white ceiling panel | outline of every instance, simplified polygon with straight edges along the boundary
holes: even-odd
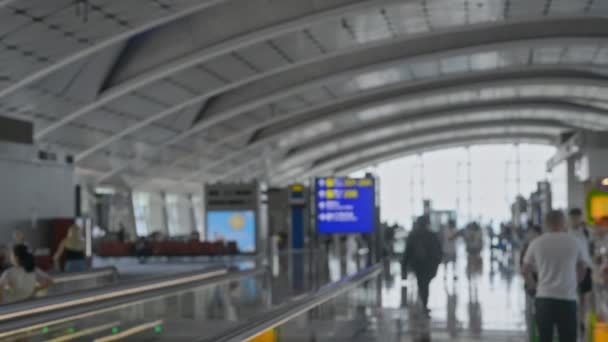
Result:
[[[135,116],[139,118],[146,118],[155,114],[161,111],[165,107],[156,102],[152,102],[148,100],[148,98],[140,96],[133,94],[133,95],[122,97],[111,103],[108,107],[118,111],[125,112]]]
[[[550,3],[550,15],[566,15],[573,12],[578,13],[585,12],[590,3],[595,1],[581,1],[559,0],[549,0],[548,3]]]
[[[562,56],[562,63],[569,64],[584,64],[591,63],[593,59],[599,48],[598,46],[572,45],[567,47],[565,52]]]
[[[508,18],[517,19],[523,19],[529,17],[535,17],[542,16],[546,15],[545,11],[546,9],[550,10],[550,7],[546,7],[546,5],[551,3],[551,0],[510,0],[505,3],[509,5],[505,7],[505,12]]]
[[[408,65],[410,69],[416,78],[421,79],[432,77],[434,77],[438,75],[440,71],[439,64],[435,61],[431,61],[427,62],[421,62]]]
[[[327,50],[336,50],[349,47],[354,43],[354,39],[348,30],[344,29],[341,19],[333,19],[321,23],[310,28],[309,32],[317,39],[319,44]]]
[[[442,74],[446,74],[466,72],[470,69],[470,60],[468,56],[456,56],[452,57],[442,58],[440,62],[440,69]]]
[[[305,33],[300,31],[300,32],[293,33],[285,36],[273,39],[272,42],[285,57],[292,61],[315,58],[322,54],[323,54],[315,44]]]
[[[174,136],[176,132],[174,130],[156,125],[147,127],[132,134],[132,137],[138,140],[144,141],[149,143],[154,146],[157,146],[168,140]]]
[[[422,6],[420,6],[419,2],[404,2],[404,3],[392,6],[386,7],[386,13],[391,22],[394,26],[395,31],[402,34],[416,34],[429,31],[428,23]]]
[[[188,91],[194,93],[204,93],[220,87],[226,83],[202,69],[198,68],[191,68],[177,74],[170,78],[163,80],[170,83],[175,83],[176,86],[185,88]]]
[[[565,52],[565,47],[541,47],[533,49],[533,59],[534,63],[545,64],[556,64],[560,62],[562,54]]]
[[[241,49],[238,52],[240,55],[252,64],[259,70],[264,71],[270,70],[284,66],[288,63],[278,52],[265,42]]]
[[[608,52],[602,30],[581,20],[585,15],[595,23],[608,13],[608,4],[600,1],[540,0],[430,0],[386,2],[345,0],[317,1],[277,1],[252,0],[246,8],[237,0],[230,0],[195,13],[187,10],[213,0],[123,0],[89,1],[88,18],[77,12],[74,0],[22,0],[0,10],[0,111],[11,116],[34,120],[40,144],[58,144],[72,150],[87,150],[102,142],[110,145],[85,157],[86,165],[100,170],[119,169],[154,177],[167,165],[165,177],[171,178],[171,164],[187,164],[196,168],[203,162],[227,159],[213,171],[243,168],[225,177],[240,177],[252,169],[266,174],[265,158],[280,162],[284,148],[323,136],[333,136],[342,130],[383,120],[402,113],[508,98],[546,96],[561,100],[606,102],[605,87],[532,85],[441,93],[407,101],[377,104],[301,126],[299,132],[276,130],[277,136],[245,150],[251,134],[268,124],[285,127],[279,116],[300,123],[294,113],[314,109],[316,114],[325,108],[402,89],[417,91],[416,86],[437,80],[459,80],[477,73],[482,77],[516,71],[532,75],[576,69],[581,75],[606,76],[601,66],[608,64]],[[403,55],[409,53],[410,38],[419,42],[411,50],[421,49],[420,56],[384,67],[367,67],[392,59],[390,47],[403,43]],[[197,104],[182,109],[179,104],[213,91],[210,113],[235,113],[229,118],[205,117],[207,107]],[[479,38],[486,28],[505,33],[496,38],[505,43],[512,33],[514,41],[494,50],[481,47],[493,41]],[[93,52],[102,42],[130,30],[121,40],[130,42],[127,49],[117,45]],[[180,12],[172,22],[145,32],[136,29]],[[332,69],[347,70],[341,61],[350,61],[361,71],[333,76]],[[593,128],[597,117],[581,115],[579,126]],[[169,115],[139,128],[142,121],[165,111]],[[361,138],[372,139],[383,132],[396,132],[394,126],[380,132],[365,133]],[[408,128],[411,134],[439,120]],[[109,139],[120,132],[130,132],[112,144]],[[241,85],[244,79],[261,76],[261,80]],[[183,170],[175,169],[172,177],[184,176]],[[531,22],[538,30],[525,30]],[[480,53],[464,53],[467,47]],[[285,87],[276,86],[276,82],[285,82]],[[461,51],[451,53],[449,47]]]
[[[596,53],[593,59],[593,63],[598,64],[608,64],[608,47],[604,47],[606,46],[602,47],[596,52]]]
[[[259,72],[252,63],[245,58],[239,55],[237,51],[233,54],[216,58],[206,63],[205,64],[205,70],[209,70],[213,76],[223,81],[232,82],[251,76]]]
[[[124,114],[116,111],[112,111],[101,109],[90,114],[86,117],[78,120],[75,122],[81,124],[99,128],[109,132],[110,133],[121,132],[123,129],[138,122],[137,118],[130,115]]]
[[[148,97],[154,98],[163,103],[168,104],[178,104],[189,100],[194,94],[189,88],[174,82],[169,82],[164,80],[160,82],[155,82],[139,90],[138,93],[142,94]]]

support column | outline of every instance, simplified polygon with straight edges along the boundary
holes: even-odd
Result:
[[[191,232],[193,232],[197,231],[197,222],[195,214],[195,208],[194,197],[191,193],[187,195],[189,206],[189,212],[191,227]]]
[[[169,226],[169,221],[167,203],[167,196],[166,192],[161,192],[160,195],[162,206],[162,223],[165,227],[160,227],[167,236],[170,236],[171,232]]]
[[[468,146],[466,147],[467,157],[467,177],[466,181],[467,189],[467,215],[468,219],[467,220],[468,222],[472,221],[473,217],[472,210],[472,186],[471,167],[472,169],[471,162],[471,158],[470,147]]]

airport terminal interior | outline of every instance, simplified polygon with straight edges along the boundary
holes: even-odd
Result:
[[[545,342],[608,342],[608,1],[596,0],[0,0],[0,341],[20,341],[417,342],[436,341]]]

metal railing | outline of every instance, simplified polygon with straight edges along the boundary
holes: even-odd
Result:
[[[260,335],[269,330],[277,327],[310,310],[323,304],[341,295],[358,287],[362,284],[380,275],[382,271],[382,264],[376,264],[342,280],[327,285],[321,288],[317,291],[293,301],[286,303],[271,311],[258,315],[238,326],[211,338],[207,337],[196,340],[199,342],[240,342],[250,340]]]
[[[115,266],[110,266],[108,267],[98,268],[83,272],[74,273],[70,273],[50,274],[54,284],[62,284],[75,281],[79,281],[88,280],[96,278],[107,277],[111,277],[114,281],[118,276],[118,272]]]
[[[245,271],[231,272],[224,267],[203,272],[190,272],[185,274],[166,276],[125,285],[116,285],[100,289],[82,291],[73,295],[62,295],[19,303],[5,308],[0,308],[0,338],[3,338],[42,328],[49,325],[58,324],[101,314],[126,307],[140,302],[162,297],[168,294],[195,288],[200,288],[216,285],[246,277],[254,276],[265,272],[264,267]]]

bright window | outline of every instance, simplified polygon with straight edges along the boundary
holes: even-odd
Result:
[[[511,219],[510,207],[519,193],[526,198],[536,189],[538,181],[547,180],[546,161],[556,152],[552,146],[521,144],[519,145],[505,144],[503,145],[482,145],[465,148],[454,148],[401,158],[380,164],[375,170],[380,180],[380,199],[382,220],[391,223],[398,223],[409,228],[413,217],[422,214],[422,199],[430,199],[434,210],[456,210],[460,224],[472,220],[496,223]],[[362,175],[361,171],[355,175]]]

